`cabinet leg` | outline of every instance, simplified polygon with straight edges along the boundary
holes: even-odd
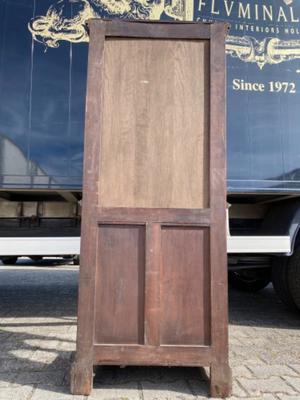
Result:
[[[70,379],[71,387],[70,389],[72,394],[77,395],[90,395],[93,385],[93,365],[91,362],[81,361],[76,361],[76,360],[72,363],[71,370],[71,375]]]
[[[211,365],[210,370],[210,391],[211,397],[220,398],[225,398],[231,396],[232,386],[232,379],[231,370],[228,364],[214,364],[216,365]]]

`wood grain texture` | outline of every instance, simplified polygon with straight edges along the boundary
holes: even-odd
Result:
[[[95,343],[122,343],[134,344],[143,343],[144,337],[144,286],[145,264],[145,230],[144,226],[117,225],[100,225],[98,235],[98,250],[96,284],[95,327]]]
[[[162,263],[160,285],[161,312],[160,313],[160,335],[162,344],[176,345],[208,345],[210,341],[210,299],[209,276],[209,230],[195,227],[173,226],[163,226],[162,231],[162,252],[161,250]]]
[[[211,395],[220,397],[229,396],[231,388],[231,377],[228,362],[226,238],[225,210],[226,206],[225,108],[225,24],[179,24],[106,22],[93,20],[90,24],[90,45],[86,118],[82,239],[78,318],[77,353],[72,369],[71,388],[73,393],[87,395],[92,387],[92,364],[173,365],[209,365],[211,369]]]
[[[177,224],[175,223],[191,224],[193,225],[198,224],[204,226],[209,226],[211,221],[210,209],[180,209],[138,208],[99,208],[97,210],[97,219],[103,221],[130,222],[128,223],[146,221],[150,223],[161,222]]]
[[[228,362],[221,364],[219,360],[218,362],[212,363],[210,369],[210,391],[211,397],[216,398],[229,398],[232,390],[232,374],[231,369]]]
[[[173,21],[157,21],[154,23],[150,23],[147,21],[135,21],[126,20],[128,21],[97,19],[90,19],[88,22],[90,29],[94,27],[103,27],[105,30],[106,36],[111,37],[121,37],[142,38],[146,37],[164,39],[164,38],[177,39],[210,39],[210,24],[200,23],[182,22],[176,26],[176,30],[171,27],[175,27]]]
[[[211,222],[211,248],[210,252],[211,262],[211,307],[212,323],[211,327],[213,348],[216,361],[211,363],[211,377],[210,375],[211,397],[230,397],[232,384],[231,371],[228,362],[228,300],[226,234],[226,178],[226,142],[226,84],[225,38],[227,30],[226,26],[218,24],[211,25],[211,45],[210,49],[211,69],[211,84],[210,125],[211,129],[210,140],[210,145],[214,153],[210,158],[210,170]]]
[[[160,346],[160,279],[161,257],[161,225],[158,223],[148,223],[146,230],[146,257],[145,302],[145,328],[144,341],[145,345]]]
[[[76,344],[76,354],[71,370],[71,393],[76,394],[89,395],[91,391],[93,382],[93,355],[92,351],[94,328],[95,287],[96,261],[96,257],[97,249],[95,245],[97,238],[98,226],[93,223],[94,219],[94,212],[97,204],[98,194],[98,190],[95,190],[95,182],[97,182],[99,170],[92,167],[99,164],[99,157],[100,137],[98,134],[100,127],[100,121],[95,123],[93,116],[98,114],[101,107],[101,96],[97,96],[101,92],[102,82],[102,58],[104,51],[104,39],[105,27],[102,25],[93,25],[90,32],[91,34],[89,46],[87,94],[85,122],[83,191],[82,208],[81,241],[80,258],[78,312],[78,320]]]
[[[93,349],[95,365],[151,365],[180,366],[206,366],[210,364],[213,357],[211,348],[202,346],[201,347],[191,346],[134,346],[119,346],[95,345]]]
[[[113,39],[105,41],[104,72],[104,97],[103,122],[100,161],[100,204],[104,207],[143,207],[166,208],[205,208],[208,204],[208,175],[207,160],[208,148],[209,94],[208,59],[209,45],[207,41],[191,41]]]
[[[210,139],[213,155],[211,155],[210,170],[211,222],[211,249],[210,253],[211,261],[211,288],[212,316],[212,333],[216,354],[218,355],[220,364],[224,364],[223,358],[228,359],[228,327],[227,264],[226,221],[226,179],[224,179],[224,173],[226,177],[226,116],[225,112],[226,96],[226,66],[224,54],[225,52],[225,39],[226,31],[225,27],[219,24],[213,24],[211,28],[212,39],[210,51],[210,56],[212,65],[211,70],[211,102],[210,107],[211,111],[210,124],[211,128]]]

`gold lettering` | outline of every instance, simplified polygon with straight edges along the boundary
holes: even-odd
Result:
[[[296,23],[300,23],[300,17],[294,9],[293,7],[286,7],[280,6],[275,10],[273,5],[265,4],[261,4],[254,2],[252,3],[232,0],[211,0],[211,2],[204,0],[199,0],[198,7],[198,11],[202,13],[205,8],[210,6],[210,15],[220,15],[220,8],[219,8],[221,1],[223,2],[224,6],[224,11],[227,17],[232,16],[233,10],[237,8],[237,17],[240,19],[251,20],[251,17],[257,21],[261,20],[266,21],[289,22]]]
[[[239,18],[245,18],[249,19],[251,18],[250,11],[250,4],[248,3],[245,7],[245,9],[242,3],[239,3],[239,10],[238,14]]]
[[[279,8],[279,9],[277,21],[280,22],[280,21],[282,17],[285,22],[287,22],[288,21],[283,9],[281,5]]]
[[[202,12],[200,11],[202,11],[202,7],[205,7],[206,3],[202,0],[199,0],[199,4],[198,11]]]
[[[240,80],[238,79],[234,79],[233,82],[233,90],[239,90],[240,88]]]
[[[215,0],[212,0],[211,11],[212,14],[215,14],[217,15],[221,12],[218,10],[219,11],[215,10]]]
[[[258,20],[259,19],[258,10],[258,4],[255,4],[255,19]]]
[[[295,18],[294,15],[293,7],[290,7],[291,22],[299,22],[299,18]]]
[[[228,0],[224,0],[225,9],[226,9],[227,16],[230,16],[231,14],[234,3],[234,1],[231,1],[230,7],[228,7]]]
[[[268,6],[264,5],[262,6],[263,8],[263,19],[264,21],[268,19],[267,18],[271,21],[273,21],[273,9],[272,5]]]

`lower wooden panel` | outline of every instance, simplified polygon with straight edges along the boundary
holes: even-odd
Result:
[[[210,341],[210,304],[209,253],[209,229],[197,227],[163,226],[161,233],[161,253],[162,263],[161,267],[160,296],[160,340],[161,344],[184,345],[208,345]]]
[[[95,337],[94,339],[96,343],[112,343],[134,344],[143,343],[144,331],[144,286],[145,264],[145,230],[144,226],[134,225],[122,225],[100,224],[98,235],[98,253],[96,281],[95,330]]]
[[[158,347],[150,346],[115,346],[96,345],[93,347],[94,359],[94,364],[101,365],[167,365],[178,366],[182,365],[189,366],[208,366],[213,360],[213,353],[211,348],[200,346],[162,346]]]

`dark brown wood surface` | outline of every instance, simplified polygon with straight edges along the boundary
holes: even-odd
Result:
[[[119,343],[138,344],[144,342],[144,284],[145,262],[145,226],[123,225],[115,225],[99,225],[98,240],[97,246],[99,262],[97,260],[95,304],[95,343]]]
[[[168,345],[210,345],[210,316],[209,259],[209,230],[205,228],[173,226],[163,226],[161,233],[161,269],[160,286],[161,290],[160,309],[160,343]]]
[[[76,357],[72,367],[71,389],[74,394],[89,394],[92,387],[92,365],[166,365],[211,366],[211,394],[216,397],[229,396],[231,379],[228,361],[226,254],[226,225],[225,98],[225,42],[226,28],[224,24],[148,23],[91,20],[85,141],[83,212],[77,343]]]

